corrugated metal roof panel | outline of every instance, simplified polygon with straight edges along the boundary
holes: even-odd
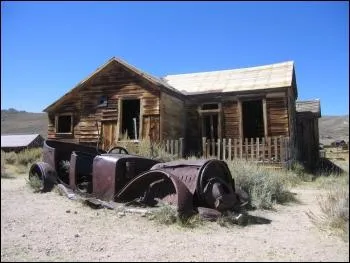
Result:
[[[39,136],[41,135],[37,134],[27,134],[25,135],[1,135],[1,147],[23,147],[27,146],[32,142]]]
[[[287,62],[255,67],[227,70],[207,72],[193,73],[174,75],[169,75],[163,78],[171,86],[178,90],[188,94],[204,92],[204,93],[211,92],[215,92],[220,89],[224,92],[229,92],[249,90],[255,90],[291,86],[292,82],[294,62],[292,61],[287,61]]]

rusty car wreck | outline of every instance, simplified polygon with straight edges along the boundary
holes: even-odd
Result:
[[[235,182],[225,161],[214,159],[190,160],[180,160],[169,162],[165,162],[130,154],[123,147],[117,147],[108,152],[94,147],[51,140],[45,140],[43,148],[43,160],[32,165],[29,171],[29,178],[36,176],[40,179],[42,192],[51,191],[55,184],[63,184],[72,191],[89,194],[102,200],[123,203],[133,202],[147,206],[155,206],[160,202],[175,206],[179,215],[189,216],[195,213],[209,217],[216,218],[226,211],[235,211],[247,203],[247,194],[235,187]]]

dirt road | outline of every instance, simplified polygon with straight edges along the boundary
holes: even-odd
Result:
[[[1,179],[1,261],[187,261],[349,261],[349,244],[337,237],[317,229],[310,221],[305,212],[311,210],[317,214],[319,210],[315,197],[320,194],[320,190],[304,187],[293,190],[296,194],[301,203],[275,207],[277,211],[254,211],[249,214],[271,220],[270,224],[252,224],[244,227],[238,226],[222,227],[215,223],[208,223],[193,229],[182,228],[177,225],[168,226],[159,224],[139,215],[128,214],[123,217],[118,217],[115,211],[107,210],[94,210],[76,201],[72,201],[54,192],[43,194],[33,194],[26,184],[24,175],[13,179]]]

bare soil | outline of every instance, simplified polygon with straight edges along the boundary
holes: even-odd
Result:
[[[305,212],[310,211],[316,214],[320,213],[316,197],[324,192],[309,186],[303,186],[292,190],[300,202],[286,205],[276,205],[276,211],[253,211],[248,213],[256,218],[261,218],[260,222],[270,220],[267,224],[254,223],[244,227],[236,225],[228,227],[223,227],[214,222],[209,222],[193,229],[183,228],[177,225],[166,226],[150,220],[137,214],[128,214],[120,218],[114,210],[94,210],[77,201],[70,200],[65,197],[53,192],[43,194],[35,193],[26,184],[25,175],[12,178],[1,178],[1,261],[218,261],[349,261],[349,243],[328,232],[319,230],[309,219]]]

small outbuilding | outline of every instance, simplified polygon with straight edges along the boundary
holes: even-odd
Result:
[[[12,152],[10,151],[18,152],[27,149],[41,147],[43,146],[44,138],[39,134],[23,134],[19,135],[1,135],[1,150],[7,152]]]

